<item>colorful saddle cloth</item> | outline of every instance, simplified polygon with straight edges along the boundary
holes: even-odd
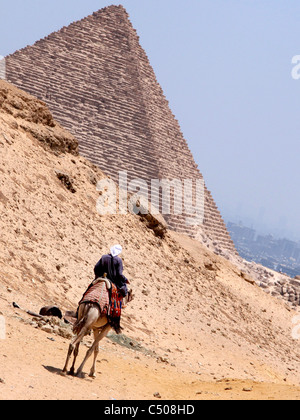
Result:
[[[90,287],[89,287],[83,296],[79,304],[92,302],[98,304],[100,308],[101,314],[106,315],[108,314],[109,306],[109,291],[107,290],[106,283],[104,282],[100,282]]]
[[[113,283],[110,295],[110,302],[108,315],[108,319],[110,324],[117,334],[121,334],[122,328],[120,325],[121,316],[123,300],[123,297],[119,292],[117,288]]]
[[[111,326],[115,330],[117,334],[121,333],[122,329],[120,325],[121,315],[122,311],[123,297],[119,292],[116,286],[112,282],[112,288],[108,291],[105,282],[100,282],[89,287],[83,296],[79,304],[92,302],[98,304],[100,308],[101,315],[106,315]]]

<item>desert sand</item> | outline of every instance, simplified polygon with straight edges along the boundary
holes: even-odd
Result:
[[[282,300],[268,295],[253,282],[245,281],[239,267],[212,252],[199,242],[168,230],[162,239],[146,220],[133,214],[100,216],[95,207],[100,194],[96,189],[97,181],[105,177],[101,170],[79,155],[76,140],[56,123],[44,104],[4,82],[0,82],[0,314],[5,319],[7,336],[0,343],[0,399],[93,399],[140,400],[157,399],[157,392],[162,399],[194,400],[205,399],[300,399],[299,342],[292,337],[293,319],[298,313]],[[70,340],[52,328],[40,328],[30,315],[12,305],[16,301],[20,307],[36,312],[42,307],[51,304],[59,306],[62,311],[75,310],[84,291],[93,278],[93,269],[96,262],[115,243],[122,243],[125,272],[135,293],[135,299],[124,311],[122,319],[123,333],[121,337],[113,335],[102,341],[95,380],[60,376]],[[87,336],[79,356],[80,361],[92,340]],[[90,361],[85,369],[89,373]]]

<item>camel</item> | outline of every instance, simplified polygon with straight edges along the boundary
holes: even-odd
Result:
[[[75,372],[75,364],[78,354],[80,344],[85,335],[87,335],[92,329],[94,336],[94,343],[87,352],[85,357],[76,374],[77,377],[84,378],[83,369],[87,361],[94,351],[94,361],[89,376],[92,378],[96,378],[96,363],[99,350],[99,344],[101,340],[107,336],[112,327],[111,326],[106,315],[101,314],[101,310],[98,304],[90,302],[80,304],[78,311],[78,320],[74,326],[73,332],[76,334],[74,338],[70,343],[66,361],[62,374],[65,375],[68,373],[68,365],[73,352],[74,352],[74,359],[69,374],[74,376]],[[105,282],[108,290],[111,288],[111,283],[105,278],[98,279],[93,283],[100,282]],[[133,299],[132,291],[130,290],[125,300],[125,305]]]

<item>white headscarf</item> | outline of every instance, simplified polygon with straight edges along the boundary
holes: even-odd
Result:
[[[120,255],[122,252],[122,246],[120,245],[115,245],[110,248],[110,252],[113,257]]]

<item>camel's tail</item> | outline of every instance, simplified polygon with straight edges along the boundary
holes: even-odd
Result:
[[[89,306],[92,304],[85,304],[85,310],[83,316],[76,321],[73,327],[73,332],[75,335],[79,335],[86,323],[87,318],[88,314],[88,312]],[[79,311],[78,312],[79,314]]]
[[[73,333],[78,336],[81,331],[83,327],[85,322],[85,318],[80,319],[82,320],[77,320],[74,325],[73,328]]]

